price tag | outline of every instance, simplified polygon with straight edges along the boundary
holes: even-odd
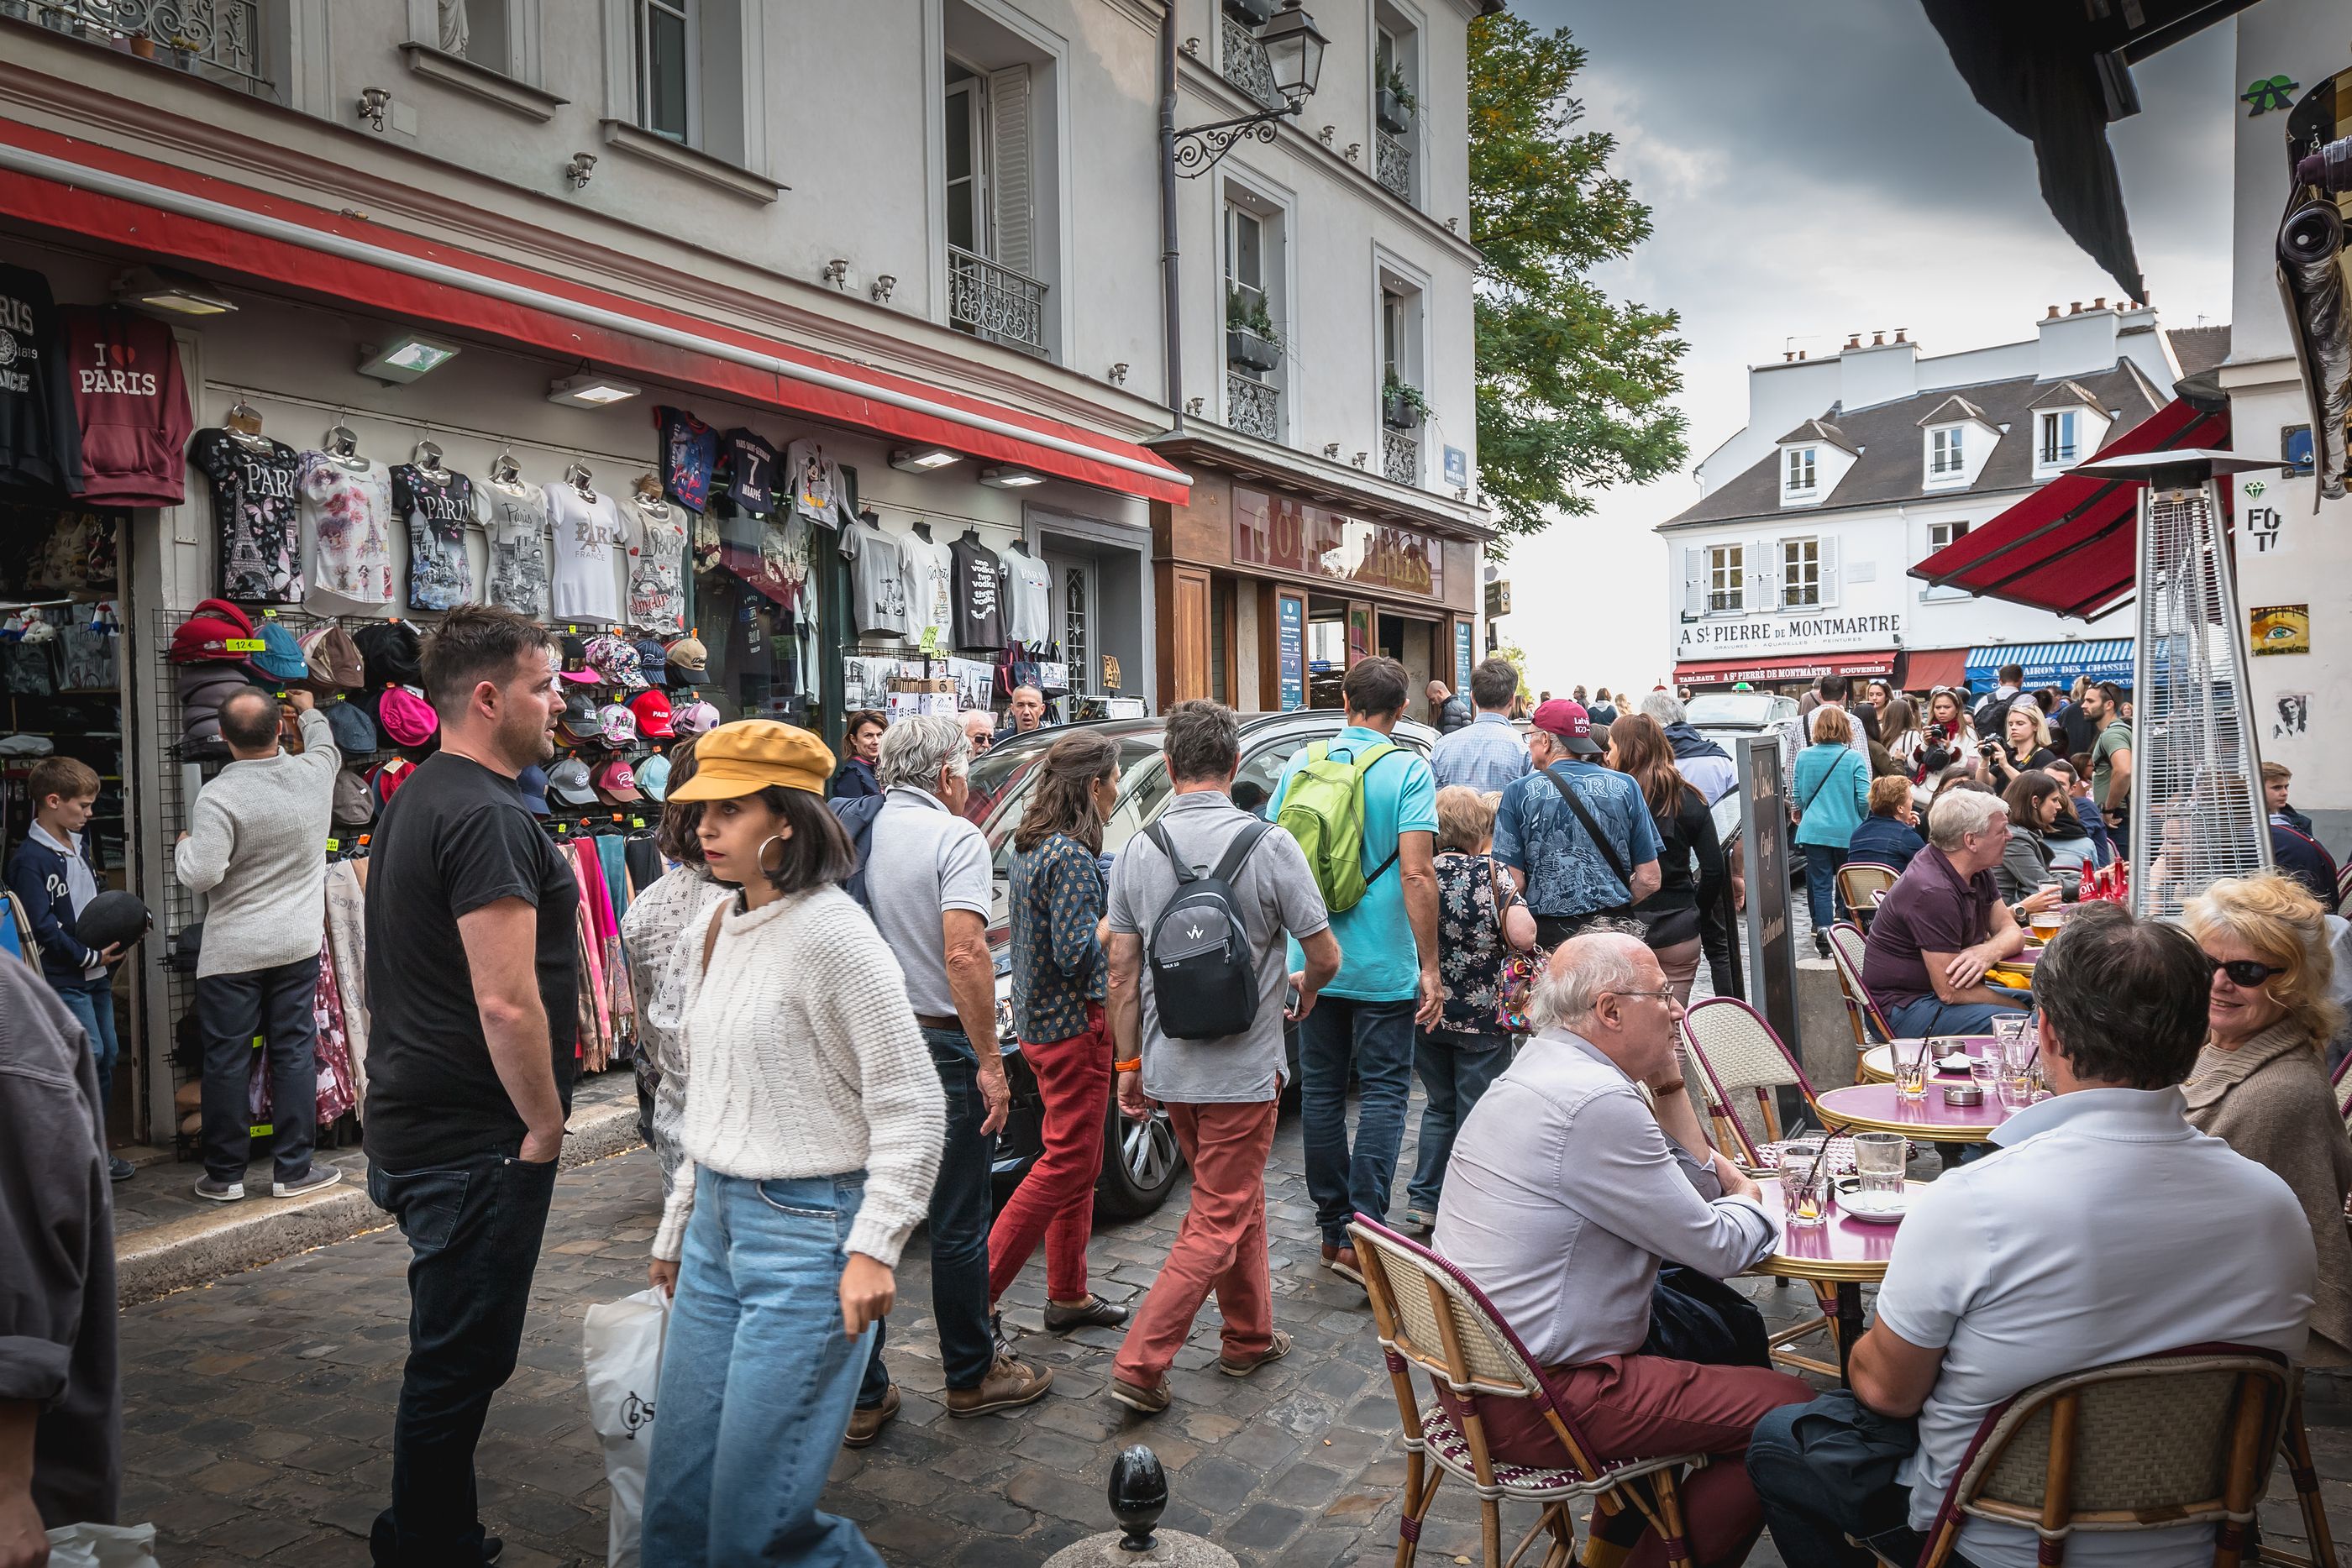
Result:
[[[567,634],[577,634],[577,628],[576,624],[567,624]]]
[[[646,825],[644,820],[640,817],[632,816],[629,820],[629,824],[632,828],[642,829]]]
[[[326,851],[331,853],[339,851],[341,847],[340,841],[334,838],[331,838],[326,841]]]
[[[224,641],[224,650],[232,653],[256,653],[264,651],[267,645],[263,640],[256,638],[232,638]]]
[[[276,618],[279,612],[275,608],[266,608],[261,612],[266,618]]]

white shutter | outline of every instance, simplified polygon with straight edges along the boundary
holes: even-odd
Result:
[[[992,153],[992,258],[1004,267],[1025,275],[1034,275],[1034,260],[1030,66],[1023,64],[988,73]]]
[[[1771,612],[1779,610],[1780,566],[1779,541],[1769,538],[1756,538],[1747,542],[1746,550],[1748,580],[1745,604],[1748,612]]]
[[[1685,548],[1682,552],[1684,589],[1683,612],[1685,618],[1697,618],[1706,612],[1708,598],[1707,551],[1702,548]]]
[[[1819,540],[1819,602],[1823,607],[1832,607],[1839,604],[1840,590],[1840,539],[1834,536],[1822,536]]]

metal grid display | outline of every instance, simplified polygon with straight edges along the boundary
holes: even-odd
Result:
[[[2217,879],[2257,873],[2272,864],[2255,737],[2249,719],[2245,640],[2216,486],[2211,482],[2184,486],[2159,478],[2140,494],[2138,521],[2139,624],[2136,653],[2131,789],[2131,892],[2135,911],[2144,915],[2176,920],[2189,899]]]

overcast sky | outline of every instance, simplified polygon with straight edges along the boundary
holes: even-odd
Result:
[[[2118,287],[2063,235],[2041,202],[2030,145],[1975,104],[1916,0],[1511,0],[1511,10],[1540,26],[1568,26],[1591,57],[1577,88],[1589,124],[1618,137],[1615,165],[1654,211],[1654,237],[1601,277],[1612,295],[1681,312],[1689,452],[1694,464],[1745,424],[1747,366],[1779,360],[1786,347],[1832,352],[1853,331],[1906,327],[1929,355],[2029,338],[2047,305],[2118,294]],[[1604,497],[1595,513],[1514,545],[1508,565],[1517,610],[1501,632],[1525,648],[1536,686],[1654,685],[1673,662],[1668,554],[1654,526],[1689,504],[1699,492],[1687,473]],[[2234,32],[2226,23],[2137,68],[2143,113],[2112,128],[2139,260],[2164,327],[2227,321]]]

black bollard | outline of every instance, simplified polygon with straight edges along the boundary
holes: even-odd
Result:
[[[1166,1470],[1149,1446],[1139,1444],[1125,1448],[1116,1458],[1109,1473],[1108,1494],[1111,1513],[1125,1532],[1118,1545],[1126,1552],[1145,1552],[1154,1549],[1153,1531],[1170,1500]]]

